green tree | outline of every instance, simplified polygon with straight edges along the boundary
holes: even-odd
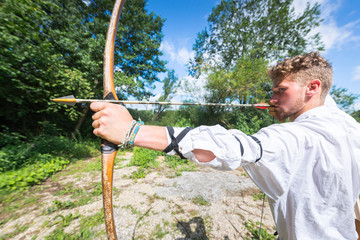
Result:
[[[356,118],[356,122],[357,120],[360,124],[360,110],[356,110],[358,111],[353,111],[355,112],[351,113],[351,115],[355,120]]]
[[[311,35],[310,31],[321,24],[319,4],[308,5],[302,13],[296,13],[292,6],[293,0],[222,0],[212,11],[208,19],[208,27],[198,34],[194,45],[195,57],[191,59],[188,66],[190,74],[196,77],[202,74],[207,76],[205,87],[207,92],[205,101],[218,102],[228,102],[251,103],[266,102],[270,97],[272,83],[267,76],[267,70],[270,62],[286,56],[292,56],[303,53],[309,48],[321,50],[323,49],[319,34]],[[267,111],[248,108],[208,108],[203,114],[203,118],[221,123],[226,126],[239,128],[247,132],[253,132],[265,123],[271,123],[271,118],[267,116]]]
[[[178,78],[176,75],[174,70],[168,70],[167,75],[163,80],[162,82],[163,84],[163,88],[162,86],[163,91],[162,95],[159,97],[158,101],[163,102],[170,102],[177,88],[177,84]],[[170,108],[170,105],[156,105],[154,109],[154,121],[158,121],[165,110]]]
[[[331,90],[330,93],[333,98],[337,104],[339,108],[340,108],[346,112],[349,113],[353,112],[353,111],[352,107],[355,102],[355,100],[359,98],[360,95],[354,94],[348,91],[348,89],[344,88],[338,87],[335,85],[334,85]]]
[[[157,74],[166,71],[165,64],[167,63],[159,58],[163,55],[159,49],[163,37],[162,30],[163,24],[165,20],[158,16],[152,12],[150,13],[145,9],[147,0],[130,0],[125,3],[123,11],[117,31],[115,64],[121,71],[116,71],[116,83],[126,88],[126,95],[131,95],[141,99],[152,96],[152,91],[155,87],[152,83],[159,81]]]
[[[48,102],[50,98],[73,94],[78,97],[85,98],[102,96],[102,74],[103,52],[108,24],[113,5],[113,0],[94,0],[90,1],[74,0],[4,0],[0,6],[0,83],[0,100],[2,104],[0,110],[0,116],[3,124],[8,126],[13,130],[34,133],[35,129],[39,129],[39,123],[46,121],[54,122],[64,130],[71,130],[81,115],[85,114],[87,109],[80,106],[69,108]],[[126,86],[130,78],[133,87],[127,89],[123,87],[120,97],[135,94],[150,94],[146,87],[150,87],[157,80],[156,73],[165,71],[165,63],[158,58],[162,54],[159,50],[162,35],[161,31],[164,20],[152,13],[148,13],[145,9],[146,0],[129,0],[125,6],[120,21],[116,46],[115,61],[119,70],[116,79],[118,85]]]
[[[199,33],[193,48],[195,52],[195,58],[191,60],[189,67],[190,72],[197,76],[205,66],[219,66],[224,69],[229,69],[237,63],[237,60],[246,57],[253,59],[275,60],[287,56],[293,56],[302,53],[308,48],[322,50],[323,48],[319,34],[311,35],[310,32],[314,27],[319,26],[321,21],[319,17],[320,13],[318,2],[312,6],[308,3],[306,9],[300,14],[296,14],[292,5],[293,0],[222,0],[212,11],[208,19],[208,28]]]
[[[259,101],[263,101],[268,98],[270,85],[266,72],[267,72],[267,62],[260,59],[252,61],[249,58],[245,57],[238,60],[234,67],[229,70],[223,69],[219,67],[215,68],[209,73],[205,87],[208,93],[205,97],[207,102],[220,102],[222,103],[235,101],[239,103],[256,103]],[[264,89],[268,89],[267,93]],[[256,69],[254,66],[255,63]]]

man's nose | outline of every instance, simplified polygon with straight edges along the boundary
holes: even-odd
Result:
[[[269,102],[270,102],[270,105],[273,105],[277,103],[278,102],[277,98],[276,98],[273,96],[272,96]]]

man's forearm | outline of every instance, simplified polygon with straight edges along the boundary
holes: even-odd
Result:
[[[141,126],[139,131],[137,135],[136,136],[134,143],[135,146],[142,147],[155,150],[162,151],[168,146],[167,133],[165,127],[155,126],[150,126],[144,125],[142,126]],[[215,155],[210,151],[198,149],[194,149],[193,152],[198,161],[203,162],[208,162],[214,159]]]
[[[162,151],[168,146],[167,135],[165,127],[156,126],[142,125],[139,130],[139,131],[136,136],[134,142],[134,146],[136,146],[155,150],[160,151]]]

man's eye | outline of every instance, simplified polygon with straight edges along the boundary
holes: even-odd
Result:
[[[279,88],[278,91],[280,93],[284,93],[286,89],[287,88]]]

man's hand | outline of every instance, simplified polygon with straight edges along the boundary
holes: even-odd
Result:
[[[133,119],[129,112],[125,107],[121,105],[101,102],[95,102],[90,105],[90,108],[96,113],[92,117],[93,121],[92,125],[94,129],[93,133],[98,136],[112,143],[120,145]]]

